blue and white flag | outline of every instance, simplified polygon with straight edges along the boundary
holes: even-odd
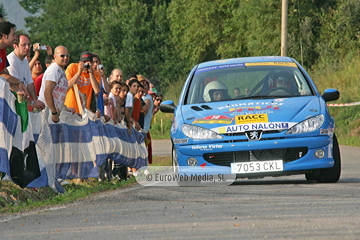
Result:
[[[40,176],[40,173],[33,132],[31,121],[31,116],[29,116],[28,110],[26,102],[19,102],[9,88],[9,84],[2,80],[1,79],[0,84],[1,93],[0,98],[2,110],[0,114],[1,122],[2,126],[0,132],[3,138],[1,149],[0,171],[4,172],[10,176],[13,181],[21,187],[25,187],[32,181]]]
[[[10,165],[9,161],[12,147],[13,139],[15,135],[16,129],[18,122],[18,116],[15,109],[15,97],[10,90],[9,85],[3,77],[0,77],[0,135],[1,139],[0,144],[0,171],[10,175]]]
[[[85,114],[82,118],[69,112],[61,112],[59,123],[52,123],[48,107],[42,114],[42,127],[37,144],[37,150],[40,164],[45,166],[47,179],[49,186],[58,191],[55,184],[57,178],[66,179],[70,179],[98,177],[98,166],[101,166],[107,159],[111,159],[124,166],[132,167],[137,169],[147,165],[148,157],[146,147],[144,141],[144,134],[138,132],[133,129],[132,134],[129,135],[126,127],[120,124],[114,125],[112,121],[108,123],[103,123],[103,118],[97,119],[95,114],[85,110]],[[41,178],[45,180],[43,176]]]
[[[97,109],[99,109],[101,116],[104,116],[104,104],[103,95],[105,92],[103,85],[103,80],[101,77],[100,82],[100,93],[98,94],[97,101]]]
[[[16,112],[15,97],[10,90],[9,85],[4,79],[0,77],[0,134],[2,141],[0,141],[0,172],[4,172],[10,176],[15,172],[17,177],[19,175],[24,178],[19,185],[23,187],[37,187],[50,186],[56,191],[62,192],[63,190],[56,180],[58,178],[64,179],[98,177],[98,169],[108,158],[121,165],[138,169],[147,165],[148,155],[144,141],[144,134],[133,130],[130,136],[125,125],[116,124],[111,120],[106,124],[102,116],[99,120],[92,112],[86,112],[82,118],[65,111],[61,112],[59,123],[53,123],[48,108],[40,113],[28,113],[28,126],[24,127],[20,117]],[[12,160],[14,168],[10,169]],[[19,174],[19,169],[25,170]]]

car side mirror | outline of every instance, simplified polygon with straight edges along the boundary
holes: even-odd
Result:
[[[326,89],[322,95],[322,98],[326,101],[324,102],[334,101],[339,99],[340,95],[339,91],[335,89]]]
[[[162,102],[160,106],[160,111],[166,113],[174,113],[176,107],[173,101],[169,100],[165,100],[167,101]]]

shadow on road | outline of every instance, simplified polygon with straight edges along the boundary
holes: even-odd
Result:
[[[279,185],[284,184],[282,185],[295,184],[330,184],[328,183],[317,183],[316,181],[300,180],[287,180],[283,179],[285,180],[237,180],[232,184],[230,185]],[[337,183],[332,183],[335,184],[341,184],[356,183],[360,183],[360,179],[356,178],[348,178],[344,179],[340,179]]]

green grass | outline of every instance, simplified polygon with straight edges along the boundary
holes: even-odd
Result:
[[[153,163],[149,166],[172,166],[172,161],[171,156],[156,156],[155,158],[154,156]]]
[[[29,188],[22,188],[10,181],[0,181],[0,213],[9,213],[22,212],[55,205],[67,204],[95,193],[118,189],[126,187],[136,182],[135,178],[128,179],[130,180],[118,182],[117,180],[100,182],[96,179],[87,179],[80,183],[76,184],[73,182],[70,184],[63,186],[66,191],[64,194],[59,194],[55,192],[49,187],[44,187],[35,189]],[[152,166],[171,166],[171,156],[153,156],[153,162]]]
[[[2,181],[2,186],[0,190],[0,207],[1,205],[0,213],[6,213],[26,211],[36,209],[45,206],[49,206],[70,203],[78,199],[86,197],[93,193],[101,192],[110,190],[114,190],[128,185],[135,182],[135,178],[128,179],[130,180],[120,182],[116,180],[109,182],[100,182],[96,179],[88,179],[79,184],[71,183],[63,186],[66,191],[64,194],[55,193],[50,187],[44,187],[36,189],[36,191],[31,188],[26,188],[22,189],[15,184],[9,181]]]
[[[170,137],[171,119],[173,118],[173,114],[169,114],[163,113],[160,111],[155,115],[154,116],[154,121],[151,127],[150,134],[151,132],[151,138],[156,139],[169,139]]]
[[[343,103],[360,102],[360,98],[359,96],[360,90],[359,71],[358,67],[360,64],[359,56],[354,58],[345,58],[345,60],[335,68],[326,68],[318,70],[314,70],[310,75],[311,75],[319,91],[323,92],[326,88],[334,88],[340,91],[340,99],[330,103]],[[335,131],[337,135],[339,143],[342,145],[356,146],[360,146],[360,142],[359,138],[360,132],[360,106],[356,105],[357,106],[329,107],[329,111],[335,120]]]
[[[151,126],[151,131],[150,129],[151,137],[154,139],[169,139],[170,137],[170,130],[172,122],[171,121],[173,118],[173,114],[167,113],[163,113],[160,111],[154,115],[154,121],[152,125]],[[183,85],[184,81],[180,80],[177,84],[173,84],[168,87],[166,91],[167,92],[163,92],[163,100],[171,100],[177,105],[181,90],[182,90]]]

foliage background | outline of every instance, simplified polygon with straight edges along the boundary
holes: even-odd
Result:
[[[66,46],[71,54],[71,62],[78,62],[81,52],[90,50],[99,54],[109,74],[114,67],[124,70],[124,76],[133,73],[145,75],[165,94],[165,98],[176,100],[182,85],[192,67],[200,62],[222,58],[268,55],[280,55],[281,29],[281,0],[155,0],[18,0],[22,7],[35,16],[26,18],[27,26],[32,42],[40,42],[54,47],[60,45]],[[358,81],[360,21],[360,0],[288,0],[288,55],[299,61],[312,76],[320,91],[329,88],[337,88],[341,93],[341,98],[337,102],[345,103],[358,101],[359,86]],[[359,145],[357,138],[360,132],[359,107],[330,108],[337,122],[337,134],[341,144]],[[171,116],[159,113],[156,118],[164,119],[165,127],[169,128]]]

